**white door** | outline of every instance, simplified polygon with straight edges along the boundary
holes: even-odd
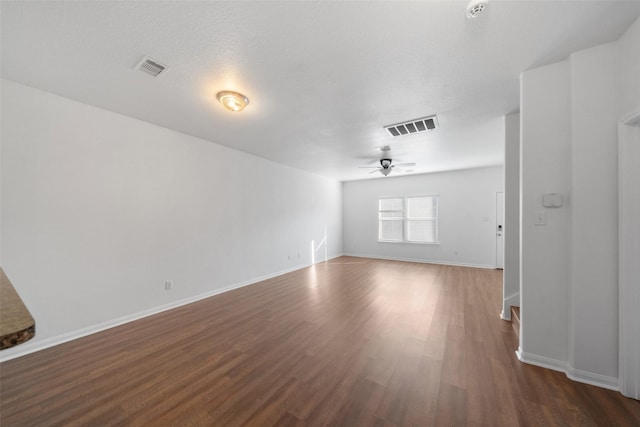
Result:
[[[640,266],[638,262],[640,257],[640,111],[619,125],[619,266],[619,387],[621,393],[631,398],[640,399],[640,312],[638,308],[640,304]]]
[[[496,269],[503,269],[504,265],[504,193],[499,191],[496,195]]]

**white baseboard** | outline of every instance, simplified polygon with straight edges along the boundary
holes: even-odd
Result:
[[[568,371],[569,367],[568,363],[554,359],[543,356],[538,355],[524,352],[519,346],[517,353],[519,360],[525,363],[541,367],[557,371],[566,373]]]
[[[366,258],[386,260],[399,261],[421,263],[444,265],[478,268],[489,269],[495,269],[494,265],[477,264],[463,263],[457,263],[445,261],[437,260],[430,260],[411,258],[391,257],[376,255],[345,253],[344,256],[349,256],[353,257]]]
[[[572,380],[596,386],[616,391],[619,391],[619,382],[618,378],[611,377],[582,370],[578,369],[572,368],[565,374]]]
[[[313,264],[303,264],[280,271],[217,289],[162,305],[94,325],[38,341],[24,343],[17,347],[5,350],[11,352],[8,354],[0,354],[0,362],[6,361],[20,357],[96,333],[166,311],[239,288],[251,285],[285,274],[305,268],[309,267]],[[341,254],[329,258],[327,261],[342,256]],[[325,262],[320,260],[318,263]]]
[[[517,355],[518,360],[523,362],[522,355],[522,350],[520,346],[517,347],[519,348],[515,351],[516,357]],[[525,361],[524,363],[526,363]]]
[[[575,381],[588,384],[615,391],[619,391],[618,379],[616,378],[581,370],[573,368],[569,363],[542,356],[523,352],[520,347],[516,352],[518,359],[525,363],[561,372],[562,372],[569,378]]]

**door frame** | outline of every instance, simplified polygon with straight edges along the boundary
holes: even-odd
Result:
[[[495,230],[496,236],[495,243],[496,241],[495,250],[495,268],[502,270],[504,269],[504,265],[505,253],[504,254],[505,246],[504,225],[505,221],[504,198],[504,191],[500,192],[496,192],[496,211]],[[499,241],[501,241],[502,250],[500,251],[499,245],[500,247]],[[502,263],[499,262],[500,254],[501,252]],[[501,239],[497,239],[500,235]]]

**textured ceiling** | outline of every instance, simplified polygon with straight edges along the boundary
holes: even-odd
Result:
[[[617,39],[640,14],[640,1],[491,1],[485,13],[473,20],[465,19],[466,1],[410,2],[140,2],[1,2],[2,77],[322,175],[342,180],[376,177],[357,166],[374,162],[381,156],[375,147],[390,144],[392,156],[396,162],[415,162],[414,173],[447,170],[501,164],[503,156],[502,116],[519,109],[519,75],[523,70],[564,59],[571,52]],[[433,132],[392,139],[382,126],[436,114],[442,127]],[[244,113],[232,113],[222,109],[214,97],[219,90],[238,90],[252,100]],[[132,68],[146,54],[170,67],[165,76],[155,79]]]

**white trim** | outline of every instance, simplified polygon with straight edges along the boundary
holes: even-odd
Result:
[[[570,366],[568,362],[558,360],[534,354],[523,352],[520,346],[515,353],[521,362],[557,371],[562,372],[570,379],[575,381],[608,389],[618,391],[618,379],[616,378],[577,369]]]
[[[405,244],[420,245],[435,245],[437,246],[441,244],[438,242],[424,242],[418,241],[398,240],[378,240],[378,243],[397,243],[402,244],[407,243]]]
[[[637,170],[638,156],[640,149],[637,145],[637,141],[640,137],[640,108],[618,123],[618,278],[619,316],[618,381],[620,392],[627,397],[640,399],[640,342],[638,338],[640,330],[640,322],[637,316],[637,305],[640,300],[640,292],[636,285],[636,279],[638,268],[635,262],[638,254],[638,236],[640,232],[640,225],[634,215],[640,203],[634,184],[640,174]]]
[[[570,368],[569,372],[566,373],[567,377],[575,381],[601,387],[612,390],[619,391],[618,378],[614,377],[611,377],[582,370],[574,368]]]
[[[627,117],[619,122],[623,124],[624,125],[631,126],[640,124],[640,110],[639,110],[632,113],[630,113],[626,116]]]
[[[4,355],[0,354],[0,362],[4,362],[58,345],[131,322],[153,315],[189,304],[210,297],[243,287],[255,284],[279,276],[309,267],[315,264],[304,264],[241,282],[225,287],[217,289],[159,306],[83,328],[35,342],[28,342],[20,345],[20,350],[9,355]],[[327,259],[327,261],[344,255],[340,254]]]
[[[503,308],[500,316],[502,320],[506,320],[511,321],[511,312],[510,307],[515,306],[520,307],[520,292],[503,299]]]
[[[518,359],[520,361],[524,363],[526,363],[527,362],[523,362],[522,355],[523,354],[521,346],[519,345],[517,350],[515,352],[516,356]]]
[[[505,191],[498,191],[496,194],[496,211],[494,224],[494,228],[496,235],[494,252],[495,258],[495,268],[498,269],[504,270],[505,264],[505,236],[504,234],[506,218],[505,205]],[[500,245],[498,245],[498,240],[502,241],[501,255],[502,253],[501,267],[499,264],[500,257],[498,255]],[[499,207],[498,200],[501,199],[501,203]],[[501,219],[500,224],[498,224],[498,219]],[[499,225],[501,228],[497,229]],[[498,239],[499,236],[502,239]]]
[[[568,363],[559,360],[525,352],[519,347],[518,351],[516,353],[518,358],[521,362],[565,373],[566,374],[569,369]]]
[[[348,256],[362,258],[366,258],[386,260],[409,262],[423,263],[443,265],[466,267],[489,269],[495,269],[494,265],[482,264],[478,264],[460,263],[450,262],[438,260],[429,260],[413,258],[391,257],[377,255],[363,254],[345,253],[344,256]]]

